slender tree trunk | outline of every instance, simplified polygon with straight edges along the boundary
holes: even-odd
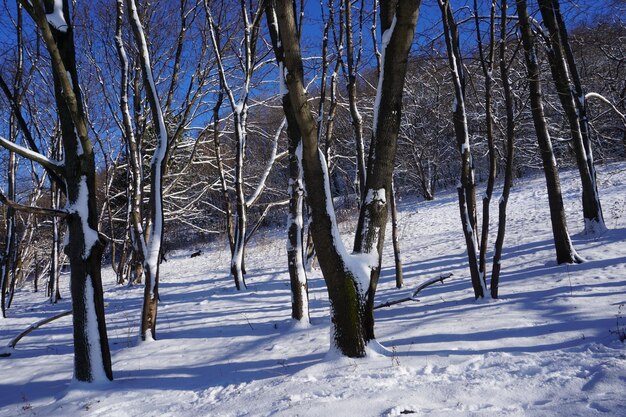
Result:
[[[481,235],[479,246],[480,247],[479,258],[479,269],[482,281],[486,281],[486,262],[489,232],[490,205],[492,197],[496,175],[496,155],[494,142],[492,90],[493,80],[492,75],[494,67],[495,37],[495,21],[496,1],[492,0],[490,10],[488,54],[485,56],[480,29],[480,21],[477,1],[474,0],[474,11],[480,60],[482,70],[485,81],[485,118],[489,160],[489,170],[486,190],[482,200],[483,208]]]
[[[498,298],[499,283],[502,253],[506,229],[507,206],[513,181],[513,164],[515,132],[515,121],[513,109],[514,104],[509,77],[509,71],[506,59],[507,43],[507,0],[501,0],[500,43],[500,57],[499,66],[503,89],[504,100],[504,104],[506,111],[506,156],[505,175],[502,196],[499,202],[499,218],[497,236],[496,238],[492,272],[490,284],[490,290],[492,298]]]
[[[547,49],[553,80],[562,106],[569,124],[572,141],[582,186],[582,202],[585,227],[585,233],[601,232],[606,230],[602,213],[596,178],[586,113],[586,105],[584,95],[571,49],[567,37],[567,32],[561,17],[558,0],[540,0],[539,4],[544,23],[547,27],[549,32],[549,44]],[[575,81],[572,86],[572,77]]]
[[[146,257],[144,264],[145,285],[141,324],[141,340],[156,339],[156,330],[159,272],[162,250],[164,222],[162,185],[165,166],[164,161],[168,145],[168,139],[163,112],[153,76],[150,56],[142,25],[138,15],[135,0],[127,0],[130,22],[139,53],[146,95],[151,109],[153,121],[156,129],[157,141],[151,164],[151,178],[149,204],[151,229],[145,253]]]
[[[470,148],[469,136],[465,104],[465,78],[460,49],[458,29],[448,0],[438,0],[441,12],[448,55],[448,59],[454,87],[455,103],[453,110],[453,121],[455,134],[461,157],[461,176],[457,187],[461,220],[467,248],[472,285],[476,299],[485,297],[486,292],[484,277],[479,268],[479,263],[476,218],[476,207],[475,186],[473,164]]]
[[[391,220],[392,230],[392,238],[394,254],[396,288],[401,288],[403,285],[403,271],[401,255],[399,234],[398,227],[398,216],[396,204],[396,190],[394,181],[392,179],[389,199],[390,203]]]
[[[357,190],[359,193],[359,199],[363,200],[365,193],[366,174],[365,155],[363,133],[363,120],[358,108],[357,101],[357,81],[358,65],[361,53],[360,48],[355,58],[355,51],[353,35],[352,12],[352,2],[349,0],[344,0],[344,4],[346,31],[346,47],[347,45],[346,57],[348,73],[348,95],[350,111],[356,147],[357,169]]]
[[[226,231],[231,255],[231,259],[234,254],[234,227],[233,216],[231,208],[231,204],[221,150],[219,125],[220,119],[219,113],[223,102],[224,93],[222,85],[220,81],[220,88],[215,105],[213,109],[213,141],[216,158],[216,163],[220,180],[220,189],[222,196],[223,209],[225,214],[226,224]],[[217,32],[215,36],[220,36]]]
[[[120,88],[120,107],[128,156],[129,172],[129,204],[130,236],[132,251],[130,258],[131,263],[134,267],[134,276],[129,278],[129,284],[141,282],[144,271],[144,264],[147,258],[147,246],[143,224],[144,220],[142,211],[143,199],[143,162],[136,136],[133,128],[129,105],[128,90],[129,64],[122,37],[124,7],[123,0],[117,0],[117,9],[115,42],[119,60],[121,73]],[[146,282],[151,282],[154,277],[150,277]]]
[[[304,192],[302,161],[302,138],[297,120],[291,104],[290,97],[284,83],[284,51],[281,43],[275,11],[272,5],[268,5],[265,10],[270,34],[279,70],[283,110],[286,116],[289,145],[288,149],[289,155],[289,211],[287,225],[288,240],[287,245],[287,256],[292,296],[292,318],[299,321],[310,322],[309,310],[308,287],[304,261],[304,225],[303,214]]]
[[[561,191],[559,175],[543,108],[539,66],[535,44],[535,38],[532,32],[526,4],[526,0],[516,0],[520,26],[525,55],[530,91],[530,97],[533,120],[538,141],[546,180],[550,211],[552,228],[554,238],[556,254],[558,263],[579,263],[583,261],[576,252],[574,248],[569,235]]]
[[[233,255],[231,262],[231,273],[234,279],[237,291],[241,289],[241,284],[246,286],[245,282],[243,265],[244,261],[245,239],[246,234],[247,218],[244,190],[244,182],[243,173],[244,163],[245,133],[245,128],[242,124],[243,114],[235,111],[234,118],[236,145],[235,188],[236,200],[235,205],[236,209],[235,219]]]
[[[60,271],[60,267],[59,263],[60,257],[60,251],[59,249],[61,244],[60,233],[60,223],[58,217],[52,217],[52,237],[50,257],[50,265],[48,287],[48,296],[51,304],[56,304],[60,298],[60,290],[58,287]],[[51,187],[51,209],[58,209],[60,205],[60,192],[56,184],[52,182]]]

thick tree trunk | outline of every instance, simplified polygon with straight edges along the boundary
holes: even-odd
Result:
[[[368,162],[365,195],[362,202],[354,243],[354,252],[358,254],[368,254],[372,268],[367,293],[365,322],[367,341],[375,339],[373,309],[376,290],[379,279],[386,226],[389,209],[387,203],[387,197],[390,193],[397,146],[397,138],[401,120],[402,100],[409,51],[413,40],[421,0],[413,0],[399,2],[385,1],[380,3],[380,18],[382,35],[381,66],[374,109],[373,131]]]
[[[582,201],[585,229],[586,233],[602,232],[606,229],[603,218],[597,184],[587,120],[585,99],[573,55],[567,39],[567,32],[561,17],[558,0],[540,0],[539,4],[544,23],[549,31],[549,43],[547,50],[553,79],[558,95],[569,125],[582,187]],[[571,85],[574,78],[574,86]]]
[[[65,248],[70,261],[74,343],[74,376],[79,381],[90,382],[112,379],[111,363],[104,314],[104,305],[101,278],[101,261],[105,240],[98,234],[95,174],[95,159],[93,149],[88,137],[86,120],[77,73],[72,26],[70,22],[68,0],[32,4],[25,0],[19,1],[35,20],[51,58],[56,103],[61,129],[65,161],[62,168],[57,168],[65,177],[68,214],[67,218],[69,241]],[[63,25],[48,23],[45,13],[54,13],[63,17]]]
[[[284,49],[285,70],[281,75],[284,79],[289,98],[302,138],[302,151],[303,171],[307,192],[307,197],[313,219],[311,230],[322,272],[327,286],[331,308],[332,334],[331,345],[344,355],[351,357],[364,357],[366,343],[363,322],[365,288],[362,283],[367,281],[367,271],[351,269],[350,256],[343,246],[338,230],[331,199],[329,179],[325,161],[317,145],[318,130],[308,100],[304,86],[303,70],[294,5],[291,1],[272,1],[266,6],[270,8],[266,14],[276,14],[274,20],[278,22],[278,29],[280,36],[280,43]]]
[[[539,145],[546,180],[552,228],[558,264],[583,262],[575,251],[569,235],[561,191],[559,175],[543,108],[539,63],[536,53],[535,40],[531,27],[527,9],[526,0],[516,0],[522,38],[529,81],[532,116]]]
[[[453,121],[456,139],[462,161],[460,180],[457,186],[462,227],[466,242],[471,280],[475,298],[483,298],[486,294],[486,286],[478,264],[479,259],[478,252],[475,185],[473,163],[471,155],[465,103],[465,84],[464,69],[460,50],[458,29],[448,0],[438,0],[441,12],[448,55],[448,59],[454,87],[455,103],[453,110]]]

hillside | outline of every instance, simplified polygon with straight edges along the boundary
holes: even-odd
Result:
[[[118,416],[389,416],[412,414],[433,417],[482,416],[622,416],[626,407],[626,350],[617,333],[626,331],[626,164],[601,166],[599,176],[603,206],[609,231],[599,236],[583,236],[579,192],[573,171],[562,174],[564,198],[574,245],[587,262],[579,265],[555,265],[543,177],[518,180],[511,195],[499,300],[473,301],[455,190],[441,193],[432,203],[405,198],[399,205],[406,288],[396,290],[393,281],[393,258],[388,245],[378,298],[382,301],[404,297],[420,283],[444,273],[454,273],[453,278],[422,291],[419,302],[407,302],[376,311],[378,341],[385,347],[375,347],[361,360],[341,358],[329,351],[328,301],[320,271],[309,273],[312,325],[295,327],[290,319],[290,298],[283,231],[267,230],[257,236],[247,252],[248,291],[236,292],[228,274],[229,250],[221,244],[204,248],[202,257],[188,258],[195,248],[173,254],[162,267],[158,341],[136,344],[143,288],[116,287],[111,270],[104,273],[108,325],[115,381],[94,387],[72,382],[72,318],[66,317],[40,328],[21,340],[11,357],[0,359],[0,417],[61,415]],[[17,294],[8,319],[0,320],[0,342],[4,345],[20,331],[36,321],[71,307],[67,287],[59,304],[50,306],[44,296],[24,287]],[[351,243],[354,224],[343,223],[344,239]],[[497,195],[491,213],[497,211]],[[490,244],[495,240],[495,222]]]

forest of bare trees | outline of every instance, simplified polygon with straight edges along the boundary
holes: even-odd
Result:
[[[307,273],[313,264],[322,271],[330,302],[333,346],[346,357],[361,357],[375,340],[374,308],[385,238],[393,240],[397,286],[402,287],[401,237],[394,203],[407,195],[435,201],[442,189],[456,188],[468,279],[475,298],[497,298],[506,240],[507,202],[517,183],[536,173],[545,177],[550,219],[554,240],[554,258],[558,264],[584,262],[569,236],[573,229],[595,237],[606,231],[596,165],[626,158],[626,9],[623,1],[609,1],[601,8],[559,0],[373,0],[248,0],[99,0],[91,2],[62,0],[8,0],[3,3],[0,72],[2,127],[0,133],[0,298],[3,317],[10,318],[14,291],[29,286],[53,303],[71,295],[75,349],[75,379],[88,382],[112,378],[101,276],[102,268],[113,268],[118,286],[145,286],[142,313],[136,328],[142,340],[157,339],[160,265],[175,250],[219,242],[229,247],[231,283],[245,298],[248,245],[263,228],[279,228],[287,246],[285,270],[289,270],[293,320],[309,321]],[[559,176],[566,169],[576,169],[583,212],[566,217]],[[353,246],[346,248],[339,235],[338,220],[354,219]],[[69,279],[71,294],[61,293],[60,280]],[[498,197],[497,212],[489,209]]]

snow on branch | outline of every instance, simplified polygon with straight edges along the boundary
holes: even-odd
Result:
[[[51,13],[46,13],[46,19],[50,25],[60,32],[67,32],[68,29],[68,25],[63,15],[63,0],[54,0],[53,9]]]
[[[610,106],[614,111],[616,113],[622,118],[623,122],[625,122],[626,124],[626,115],[620,112],[614,104],[609,100],[605,97],[598,93],[592,92],[590,92],[585,95],[585,99],[587,100],[590,98],[596,98],[604,102]]]
[[[252,205],[257,201],[265,187],[266,181],[277,159],[277,155],[278,141],[281,133],[286,125],[286,118],[283,118],[283,120],[278,129],[277,129],[273,138],[273,144],[271,154],[265,169],[257,186],[253,194],[246,202],[246,206],[250,207]]]
[[[38,163],[45,168],[50,170],[58,174],[62,174],[64,166],[59,162],[51,159],[39,153],[19,145],[1,136],[0,137],[0,146],[1,146],[25,158]]]

